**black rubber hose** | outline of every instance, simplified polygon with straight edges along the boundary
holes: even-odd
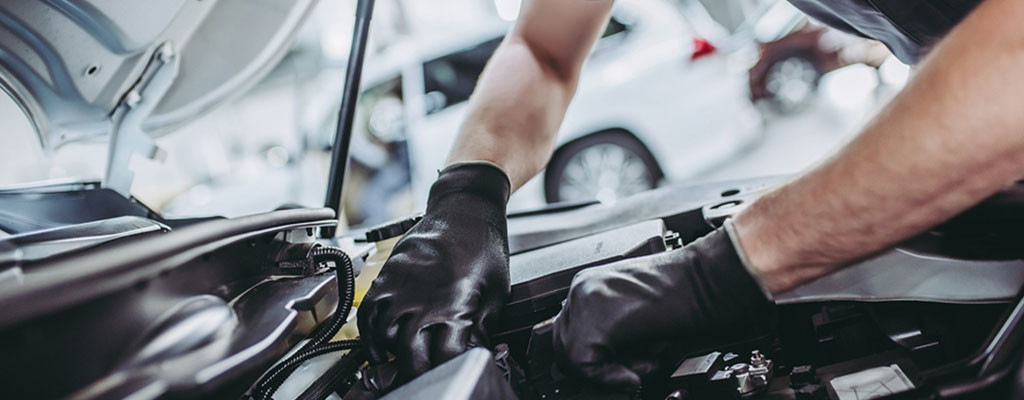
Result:
[[[336,282],[338,286],[339,303],[337,308],[326,328],[318,329],[312,338],[292,356],[271,368],[257,383],[254,388],[253,397],[260,399],[270,399],[273,393],[294,370],[305,360],[327,352],[339,351],[339,349],[327,351],[338,346],[332,346],[326,349],[319,349],[324,346],[334,345],[328,341],[334,337],[345,323],[353,305],[354,297],[354,274],[353,267],[350,257],[343,251],[334,247],[320,246],[312,250],[310,256],[316,264],[331,261],[335,263]],[[350,343],[359,341],[344,341],[336,343]],[[304,356],[301,361],[295,361]]]
[[[339,297],[339,304],[328,328],[321,331],[305,345],[304,349],[318,346],[325,343],[335,336],[345,323],[353,305],[354,299],[354,274],[352,261],[348,255],[340,249],[324,246],[313,249],[311,256],[317,264],[328,261],[334,261],[336,268],[337,281]]]
[[[297,353],[288,359],[278,364],[281,368],[275,370],[266,375],[263,381],[265,386],[257,390],[254,397],[262,399],[272,399],[274,394],[283,383],[294,370],[303,363],[308,360],[325,354],[357,348],[362,344],[359,340],[348,340],[346,341],[330,342],[309,350],[303,352]]]
[[[349,389],[350,385],[347,380],[355,375],[361,365],[369,359],[369,354],[367,350],[361,347],[353,350],[348,354],[337,361],[326,373],[311,384],[296,400],[324,400],[332,393],[337,393],[343,397]]]

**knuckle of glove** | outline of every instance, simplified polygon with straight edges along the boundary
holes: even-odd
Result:
[[[586,376],[581,366],[589,365],[603,361],[602,353],[599,349],[602,345],[601,340],[603,328],[594,319],[594,310],[586,310],[587,306],[578,302],[566,307],[562,314],[555,321],[553,336],[555,354],[562,367],[581,376]]]
[[[563,335],[556,341],[554,349],[555,353],[555,359],[561,369],[569,375],[598,383],[609,387],[622,388],[634,386],[632,379],[623,379],[623,375],[636,375],[630,373],[622,374],[626,368],[620,365],[614,360],[608,357],[602,345],[593,341],[593,337],[586,337],[585,335],[571,334],[571,336]]]
[[[576,313],[589,316],[593,313],[604,313],[612,310],[608,307],[615,307],[616,295],[612,289],[616,286],[617,277],[598,268],[581,271],[571,283],[567,303],[573,305]]]

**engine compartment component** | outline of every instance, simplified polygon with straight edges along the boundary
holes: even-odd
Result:
[[[439,366],[388,394],[381,400],[396,400],[417,399],[428,400],[440,399],[463,400],[477,399],[516,400],[515,395],[505,381],[507,379],[495,363],[491,353],[486,350],[478,348],[469,351]]]
[[[314,242],[313,229],[335,223],[330,210],[286,210],[240,218],[212,220],[168,232],[134,236],[24,264],[23,282],[0,293],[0,305],[5,311],[0,317],[0,369],[4,382],[0,398],[123,398],[138,394],[144,398],[221,396],[225,393],[241,393],[265,365],[271,363],[330,316],[340,299],[333,274],[273,275],[266,259],[286,242],[290,246]]]
[[[886,395],[896,394],[911,390],[915,387],[900,368],[898,364],[888,366],[876,367],[851,374],[833,378],[829,383],[839,400],[856,400],[882,397]]]

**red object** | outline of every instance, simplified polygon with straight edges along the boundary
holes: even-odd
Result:
[[[698,37],[694,37],[693,41],[694,45],[693,52],[691,56],[691,60],[695,60],[714,53],[716,49],[710,42],[705,39]]]

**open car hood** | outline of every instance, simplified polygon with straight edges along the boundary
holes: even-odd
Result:
[[[283,55],[291,40],[316,0],[267,0],[256,2],[233,0],[170,0],[154,2],[127,0],[0,1],[0,84],[25,111],[37,131],[42,146],[51,150],[67,142],[115,134],[122,122],[151,138],[196,117],[219,102],[257,82]],[[135,109],[134,115],[121,115],[120,109]]]

